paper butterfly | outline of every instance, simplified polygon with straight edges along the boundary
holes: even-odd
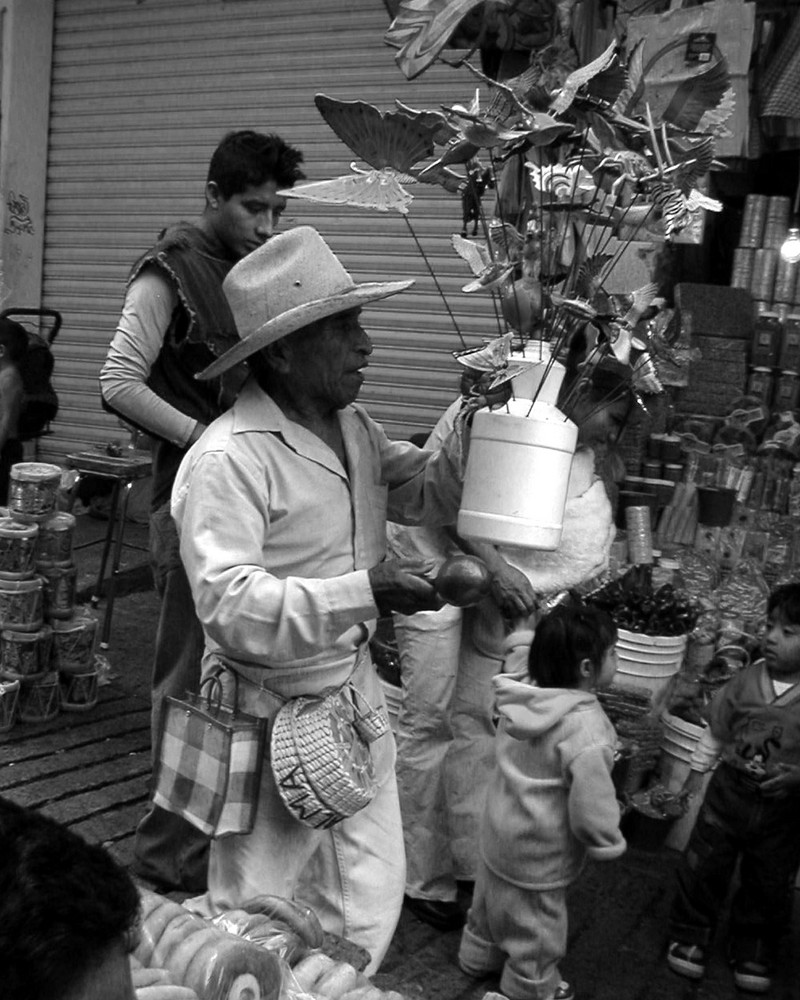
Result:
[[[490,291],[502,285],[513,273],[524,246],[524,239],[512,225],[505,223],[490,227],[491,250],[485,243],[468,239],[454,233],[451,239],[451,244],[458,254],[469,266],[476,279],[461,288],[463,292]]]
[[[481,378],[472,389],[484,392],[494,389],[525,371],[525,365],[509,365],[513,333],[507,333],[489,342],[482,347],[453,352],[453,356],[458,363],[467,368],[484,373],[489,378]]]
[[[342,101],[317,93],[315,104],[325,120],[340,139],[363,161],[373,169],[365,170],[351,163],[352,174],[298,186],[278,192],[284,196],[386,211],[394,210],[406,215],[413,196],[402,187],[417,180],[421,171],[414,166],[434,154],[434,136],[442,134],[444,116],[426,112],[410,114],[405,110],[385,113],[363,101]],[[463,184],[463,179],[449,172],[429,171],[421,181],[455,185]]]

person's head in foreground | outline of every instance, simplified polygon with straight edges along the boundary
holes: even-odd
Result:
[[[774,589],[769,596],[767,608],[768,621],[763,644],[763,653],[766,666],[771,676],[781,680],[800,680],[800,582],[785,584]]]
[[[290,415],[301,420],[316,416],[328,417],[357,399],[373,346],[360,321],[362,307],[408,288],[413,281],[355,283],[320,234],[309,226],[295,228],[277,236],[232,267],[223,284],[241,340],[199,375],[200,379],[215,377],[246,358],[260,386]]]
[[[542,688],[567,688],[590,690],[607,687],[612,681],[617,668],[617,627],[609,616],[599,609],[581,605],[558,605],[537,623],[529,654],[528,665],[529,678]]]
[[[136,942],[140,903],[137,889],[128,874],[103,848],[88,843],[53,820],[0,797],[0,994],[4,1000],[134,1000],[129,957]]]

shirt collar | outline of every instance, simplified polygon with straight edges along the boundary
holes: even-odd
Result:
[[[347,478],[346,472],[332,451],[312,433],[288,418],[267,393],[257,385],[255,378],[251,375],[242,388],[233,410],[233,434],[252,432],[267,432],[280,434],[287,445],[300,454],[329,468],[338,474]],[[353,460],[350,444],[354,431],[354,423],[357,419],[355,408],[350,405],[338,413],[349,461]]]

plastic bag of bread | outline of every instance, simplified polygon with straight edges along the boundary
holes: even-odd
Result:
[[[241,908],[227,911],[211,918],[211,922],[223,930],[251,941],[277,954],[292,967],[311,949],[317,949],[322,945],[324,935],[318,919],[313,910],[304,904],[274,895],[261,895],[244,902]]]
[[[310,952],[291,969],[286,986],[284,1000],[362,1000],[405,1000],[402,995],[394,991],[383,991],[361,972],[345,961],[338,961],[320,950]]]
[[[142,911],[139,942],[133,956],[144,968],[167,969],[175,984],[194,990],[199,1000],[279,1000],[288,966],[277,954],[239,936],[226,932],[201,916],[192,913],[183,906],[155,893],[141,889]]]

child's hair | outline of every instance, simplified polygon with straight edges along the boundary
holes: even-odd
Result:
[[[18,364],[24,357],[27,351],[28,343],[28,335],[24,327],[20,324],[7,318],[0,318],[0,346],[4,347],[8,357],[14,364]]]
[[[596,608],[582,605],[557,606],[537,624],[529,654],[528,667],[529,677],[541,687],[573,688],[579,685],[581,679],[579,667],[582,661],[588,658],[597,672],[600,669],[604,656],[617,639],[617,627],[608,614]]]
[[[800,625],[800,582],[793,582],[778,586],[769,595],[767,606],[768,617],[772,616],[773,612],[778,611],[789,624]]]

